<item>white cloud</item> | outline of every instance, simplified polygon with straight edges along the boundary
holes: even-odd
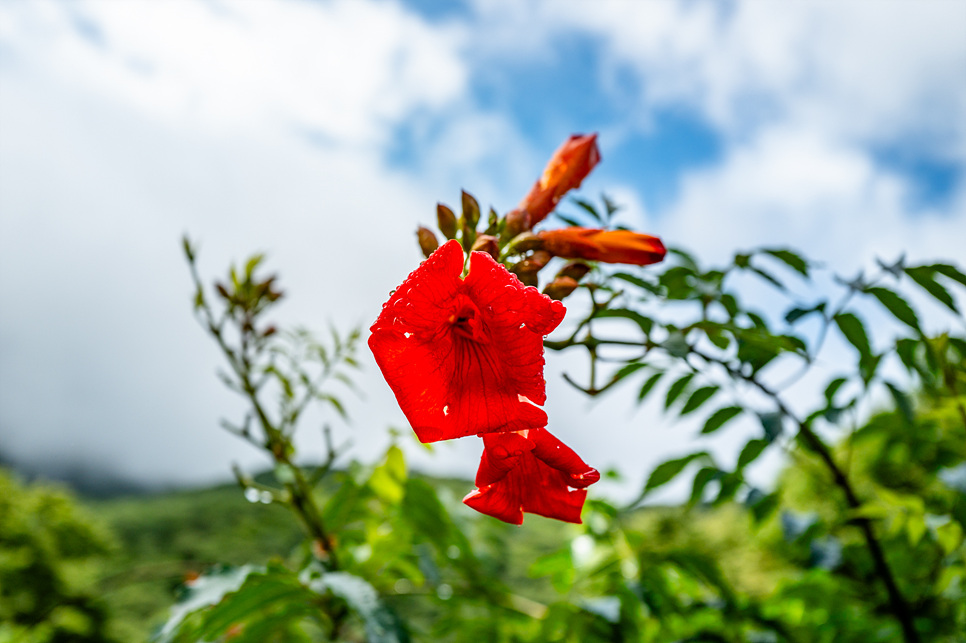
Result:
[[[966,5],[940,0],[911,3],[898,0],[875,2],[775,2],[752,0],[732,3],[700,2],[575,2],[544,5],[544,19],[558,29],[588,30],[601,36],[609,65],[624,65],[636,71],[641,78],[646,106],[687,103],[706,115],[728,135],[742,135],[774,120],[803,120],[834,135],[845,135],[873,141],[891,141],[903,137],[933,137],[927,141],[934,150],[966,157],[966,41]]]
[[[123,2],[91,0],[67,4],[46,2],[7,4],[0,38],[20,54],[41,59],[80,86],[93,86],[173,125],[195,125],[227,134],[246,127],[304,128],[336,143],[384,145],[393,127],[421,108],[439,109],[463,94],[467,74],[460,57],[461,35],[454,29],[430,26],[394,2],[363,2],[340,0],[323,4],[305,1],[216,3],[192,2]]]
[[[902,178],[878,170],[863,151],[840,141],[831,140],[812,130],[778,127],[768,129],[749,142],[732,147],[720,165],[690,174],[683,182],[680,199],[664,213],[662,230],[669,240],[693,248],[700,256],[721,260],[736,249],[762,245],[793,246],[845,273],[873,264],[874,258],[893,259],[906,251],[911,259],[956,258],[960,253],[960,239],[966,238],[966,217],[933,212],[923,212],[911,217],[906,210],[909,186]]]

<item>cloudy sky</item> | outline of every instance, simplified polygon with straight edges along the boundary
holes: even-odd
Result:
[[[604,190],[625,206],[624,222],[715,262],[756,245],[792,245],[847,275],[882,258],[966,260],[966,4],[958,0],[814,2],[607,2],[306,0],[0,1],[0,451],[23,462],[82,462],[94,469],[151,481],[197,483],[225,477],[232,460],[256,467],[262,457],[217,427],[218,418],[241,408],[214,378],[219,356],[190,315],[190,285],[178,244],[185,231],[201,242],[201,270],[213,275],[253,251],[265,251],[289,294],[279,318],[313,328],[369,326],[388,294],[419,261],[413,227],[433,220],[436,201],[456,203],[463,187],[503,213],[525,193],[556,146],[570,133],[597,131],[604,161],[582,188],[592,198]],[[596,467],[617,466],[636,482],[655,462],[688,449],[692,431],[673,430],[623,397],[596,406],[569,392],[559,373],[580,366],[551,354],[548,365],[550,427]],[[388,444],[386,426],[408,427],[365,349],[364,400],[349,401],[354,425],[338,429],[357,457],[371,460]],[[431,456],[406,437],[405,446],[421,469],[470,476],[481,448],[475,439],[439,446]],[[311,454],[319,442],[307,434],[303,444]]]

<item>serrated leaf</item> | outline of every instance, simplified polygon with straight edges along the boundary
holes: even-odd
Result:
[[[645,494],[667,483],[680,474],[687,465],[700,458],[704,458],[708,457],[708,452],[701,451],[679,458],[663,462],[654,469],[649,477],[644,490]]]
[[[863,324],[856,315],[846,312],[836,314],[833,318],[843,335],[852,346],[856,348],[861,357],[867,357],[871,355],[871,349],[868,337]]]
[[[801,256],[787,249],[765,249],[763,252],[781,261],[794,270],[806,278],[809,278],[808,264]]]
[[[746,443],[739,455],[736,467],[738,470],[742,469],[759,457],[760,455],[771,442],[766,439],[752,439]]]
[[[638,395],[638,403],[640,403],[644,400],[664,374],[664,372],[658,372],[651,376],[642,386]]]
[[[899,320],[916,330],[920,330],[919,321],[915,312],[908,303],[896,293],[888,289],[880,287],[868,287],[865,292],[872,295]]]
[[[698,409],[712,397],[714,396],[720,387],[713,385],[697,388],[690,396],[680,411],[681,416],[686,415]]]
[[[703,434],[708,434],[718,430],[725,424],[743,412],[742,407],[734,406],[722,407],[716,411],[707,419],[701,432]]]
[[[694,373],[689,373],[682,376],[670,385],[666,394],[665,409],[668,409],[684,391],[695,375]]]
[[[906,268],[905,272],[910,278],[921,287],[955,313],[959,312],[954,300],[948,291],[939,283],[934,279],[935,271],[929,267],[923,266],[921,267]]]

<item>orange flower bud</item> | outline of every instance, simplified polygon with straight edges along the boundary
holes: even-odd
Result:
[[[666,250],[661,240],[656,237],[626,230],[617,230],[613,231],[575,227],[538,232],[537,236],[544,241],[544,249],[551,254],[556,256],[625,264],[644,265],[660,262],[666,254]]]
[[[439,244],[435,234],[430,230],[420,225],[417,229],[417,236],[419,245],[422,252],[427,258],[438,248]]]
[[[499,256],[499,250],[498,239],[493,236],[485,234],[480,234],[473,243],[472,250],[475,251],[482,251],[488,253],[496,260]]]
[[[562,277],[558,276],[544,288],[543,293],[555,300],[562,300],[573,292],[578,286],[578,282],[573,278],[565,276]]]
[[[580,186],[583,179],[587,176],[600,160],[600,154],[596,144],[596,134],[588,135],[572,135],[552,156],[541,178],[535,183],[530,192],[521,202],[517,209],[529,212],[532,227],[548,216],[565,193]]]

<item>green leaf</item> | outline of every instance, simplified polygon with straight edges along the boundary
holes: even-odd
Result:
[[[749,270],[763,278],[763,279],[782,291],[786,290],[785,286],[775,277],[766,271],[762,269],[750,265]]]
[[[676,330],[670,333],[668,337],[661,345],[672,357],[681,358],[686,357],[690,352],[691,348],[682,332]]]
[[[837,391],[847,382],[847,379],[841,377],[833,380],[826,387],[824,394],[826,400],[828,404],[831,404]]]
[[[701,432],[703,434],[708,434],[716,431],[729,421],[743,412],[743,408],[738,406],[729,406],[721,408],[716,411],[707,419]]]
[[[554,216],[558,219],[562,221],[571,227],[583,227],[583,224],[578,220],[572,217],[561,214],[558,212],[553,212]]]
[[[771,413],[759,413],[758,416],[763,428],[765,434],[765,438],[768,442],[772,442],[780,436],[783,430],[783,415],[779,412]]]
[[[708,458],[709,454],[705,451],[701,451],[676,459],[663,462],[654,469],[648,479],[644,491],[645,494],[667,483],[680,474],[687,465],[696,460],[702,458]]]
[[[785,317],[785,321],[789,324],[794,324],[799,320],[811,314],[816,313],[824,314],[824,311],[827,305],[827,301],[822,301],[814,306],[807,308],[795,307],[786,312]]]
[[[836,314],[833,319],[844,336],[857,350],[861,357],[867,357],[871,355],[871,349],[868,337],[863,324],[855,314],[845,312]]]
[[[571,201],[591,215],[595,220],[601,223],[605,222],[597,212],[593,205],[587,201],[582,199],[572,197]]]
[[[605,194],[601,194],[601,198],[604,204],[606,211],[608,219],[610,219],[615,213],[621,209],[621,207],[615,203]]]
[[[959,312],[954,300],[948,291],[939,283],[934,278],[936,271],[930,267],[926,266],[908,268],[904,271],[912,280],[934,297],[955,313]]]
[[[193,581],[184,598],[172,607],[171,615],[157,634],[157,640],[161,643],[172,641],[174,636],[187,616],[198,610],[209,607],[218,603],[229,593],[237,591],[245,582],[250,575],[263,572],[263,568],[252,566],[243,567],[220,570],[214,573],[202,575]]]
[[[642,403],[644,400],[654,387],[658,381],[664,374],[664,372],[658,372],[651,376],[644,384],[640,390],[638,397],[638,403]]]
[[[647,364],[643,362],[631,362],[626,364],[617,371],[614,374],[611,379],[611,383],[616,383],[630,375],[642,369],[647,368]]]
[[[709,400],[719,390],[718,386],[712,385],[699,388],[693,392],[685,403],[680,412],[681,417],[696,410]]]
[[[692,485],[692,490],[688,505],[693,506],[703,501],[703,492],[709,483],[720,478],[723,473],[716,467],[702,467],[695,475]]]
[[[963,273],[954,266],[946,264],[933,264],[931,267],[937,272],[955,281],[964,286],[966,286],[966,274]]]
[[[640,277],[624,272],[616,272],[611,275],[612,278],[620,279],[621,280],[653,293],[658,290],[655,285]]]
[[[654,322],[651,318],[647,317],[636,311],[622,308],[607,308],[598,312],[594,318],[622,318],[635,322],[645,335],[648,336],[652,330]]]
[[[916,314],[909,304],[896,293],[888,289],[880,287],[868,287],[865,292],[872,295],[898,319],[909,326],[916,330],[920,330],[919,321]]]
[[[670,385],[666,394],[665,409],[668,409],[674,402],[684,391],[695,375],[694,373],[688,373],[681,377]]]
[[[739,456],[736,467],[739,471],[742,469],[759,457],[759,456],[771,442],[766,439],[752,439],[746,443]]]
[[[899,410],[908,423],[912,424],[914,420],[914,414],[911,401],[907,395],[893,383],[887,381],[885,383],[891,394],[895,402],[897,410]]]
[[[232,625],[252,621],[256,622],[269,616],[273,612],[288,605],[301,606],[311,599],[311,592],[300,583],[292,573],[282,567],[273,566],[267,572],[250,575],[242,587],[232,594],[227,595],[213,608],[205,613],[196,638],[207,641],[220,638]],[[305,615],[306,611],[289,612],[290,618],[297,619]]]
[[[807,279],[809,277],[808,264],[801,256],[787,249],[766,249],[761,251],[781,261]]]
[[[344,572],[326,572],[313,579],[307,578],[303,572],[303,581],[316,593],[330,593],[344,600],[351,610],[363,619],[367,643],[400,643],[409,638],[400,631],[400,625],[394,615],[382,602],[375,588],[363,578]]]

